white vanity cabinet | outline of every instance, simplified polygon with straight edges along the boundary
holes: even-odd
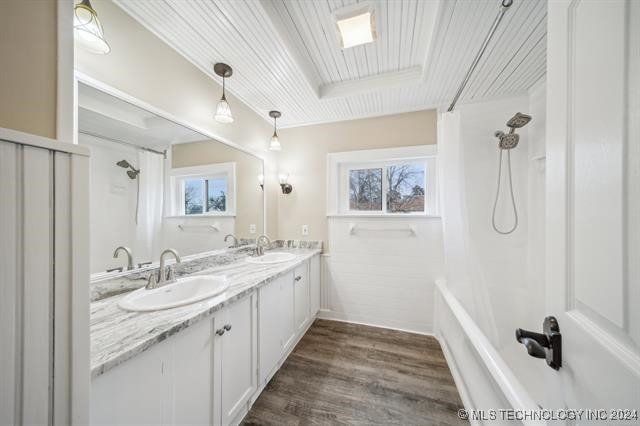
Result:
[[[321,274],[320,255],[314,256],[309,260],[309,278],[310,296],[309,300],[310,308],[310,316],[312,319],[316,316],[320,309],[321,301]]]
[[[244,414],[247,408],[247,404],[257,389],[257,296],[255,292],[232,304],[216,316],[216,329],[214,333],[214,361],[215,365],[214,374],[214,394],[216,399],[214,403],[215,412],[216,424],[229,425],[240,413]]]
[[[259,289],[259,383],[264,386],[277,368],[281,359],[285,353],[286,349],[293,342],[294,332],[294,306],[293,273],[287,273]]]
[[[308,324],[310,311],[310,288],[308,268],[310,264],[306,263],[294,269],[294,274],[293,285],[294,289],[295,325],[295,333],[297,334],[303,332]]]
[[[231,301],[211,318],[196,323],[93,379],[91,391],[91,425],[235,425],[241,420],[266,384],[304,333],[316,314],[319,306],[319,263],[314,264],[315,256],[310,260],[238,300]]]
[[[229,425],[236,416],[246,412],[247,405],[257,388],[257,296],[255,292],[215,313],[215,318],[197,323],[94,379],[91,390],[91,425]]]
[[[212,398],[211,378],[212,374],[212,320],[197,323],[118,366],[93,379],[91,387],[90,425],[169,425],[173,424],[190,425],[211,424],[210,402]]]

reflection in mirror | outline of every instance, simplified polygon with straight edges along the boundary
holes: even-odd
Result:
[[[234,244],[232,238],[226,244],[224,239],[227,234],[234,234],[239,238],[254,238],[264,231],[264,206],[263,191],[258,182],[258,176],[263,174],[263,161],[252,155],[189,129],[90,86],[79,82],[78,87],[78,142],[91,150],[91,182],[90,205],[91,235],[90,254],[92,274],[127,270],[130,263],[135,270],[150,262],[157,262],[159,254],[164,248],[175,248],[182,256],[220,249]]]

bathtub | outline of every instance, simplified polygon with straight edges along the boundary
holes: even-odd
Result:
[[[445,280],[436,280],[435,317],[434,329],[454,379],[464,405],[467,411],[497,409],[510,409],[528,411],[539,410],[539,406],[508,365],[503,356],[506,352],[509,355],[517,349],[516,345],[503,348],[500,352],[496,350],[471,317],[448,288]],[[471,425],[496,424],[510,424],[541,425],[545,422],[530,421],[507,423],[503,421],[491,421],[469,418]]]

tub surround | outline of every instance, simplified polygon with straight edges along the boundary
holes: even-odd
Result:
[[[195,323],[211,316],[225,306],[235,301],[284,274],[290,271],[321,252],[321,243],[317,243],[316,248],[289,248],[283,249],[299,256],[294,260],[277,264],[265,265],[247,264],[246,259],[251,253],[250,247],[235,249],[183,263],[176,268],[176,277],[194,274],[209,274],[226,275],[231,287],[224,293],[211,299],[181,307],[153,312],[128,312],[117,306],[124,294],[98,299],[91,303],[90,310],[91,374],[94,378]],[[94,284],[103,289],[95,294],[113,294],[113,290],[103,290],[110,286],[121,289],[120,293],[142,287],[152,270]]]

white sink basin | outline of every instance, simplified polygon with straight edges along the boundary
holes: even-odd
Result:
[[[148,290],[144,288],[134,291],[120,301],[119,306],[123,309],[131,311],[153,311],[166,309],[191,304],[215,296],[224,292],[230,286],[225,276],[204,275],[200,276],[187,277],[179,279],[176,283],[170,284],[159,288]]]
[[[260,256],[252,257],[248,257],[247,260],[248,263],[257,264],[274,264],[278,263],[287,262],[295,259],[297,256],[291,253],[279,252],[270,252]]]

